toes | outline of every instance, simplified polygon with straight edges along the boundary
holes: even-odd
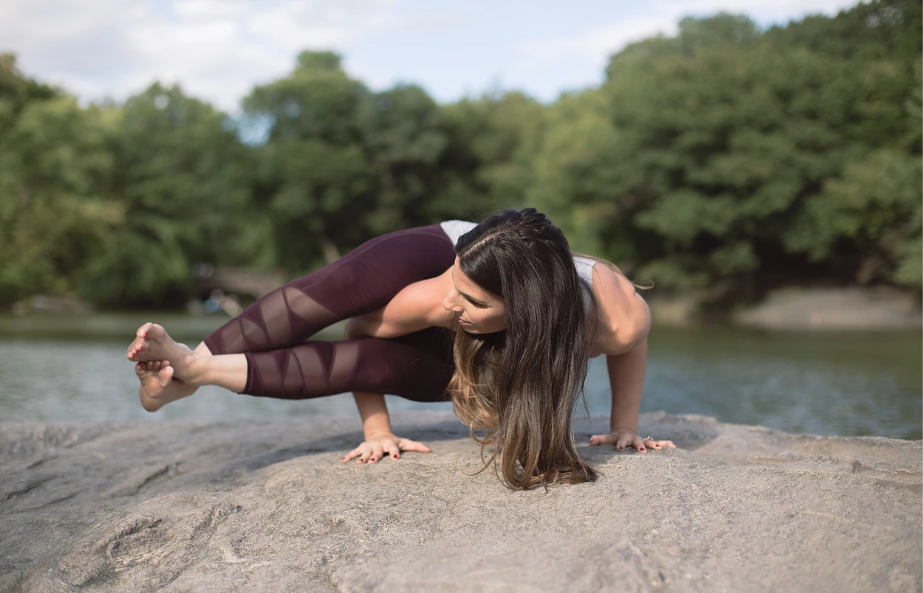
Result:
[[[133,359],[142,351],[143,351],[146,344],[145,340],[138,338],[132,342],[132,343],[129,347],[127,355],[129,359]]]
[[[154,325],[153,323],[147,322],[138,329],[136,333],[137,337],[142,338],[147,337],[149,331]]]
[[[174,370],[172,366],[164,366],[160,371],[157,376],[157,380],[161,387],[165,387],[170,384],[173,376]]]
[[[138,361],[135,365],[136,374],[143,380],[147,378],[151,374],[156,371],[154,370],[152,362]]]

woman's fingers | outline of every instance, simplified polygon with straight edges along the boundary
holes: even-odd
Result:
[[[619,451],[624,451],[625,447],[631,444],[632,446],[637,437],[630,433],[622,433],[619,437],[616,443],[616,449]]]
[[[340,462],[345,462],[357,457],[363,453],[361,447],[357,447],[342,458]]]
[[[393,459],[399,459],[401,451],[431,452],[431,448],[425,444],[407,439],[399,439],[388,438],[380,440],[374,440],[370,442],[365,442],[346,455],[340,460],[343,462],[359,457],[355,461],[360,464],[367,463],[374,463],[388,455]]]
[[[369,459],[369,463],[374,463],[381,459],[384,452],[384,448],[381,442],[374,444],[372,450],[372,454]]]
[[[590,438],[590,445],[599,445],[610,444],[615,446],[618,451],[624,451],[626,447],[633,447],[644,454],[648,448],[659,450],[665,447],[674,448],[678,447],[670,440],[656,440],[649,438],[642,438],[630,432],[615,432],[610,434],[592,435]]]
[[[398,443],[399,449],[405,451],[428,452],[432,451],[430,447],[422,443],[403,438]]]
[[[612,434],[605,434],[603,435],[594,435],[590,437],[590,445],[615,444],[615,440]]]

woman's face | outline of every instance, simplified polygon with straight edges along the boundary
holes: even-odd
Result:
[[[460,327],[469,333],[476,334],[486,334],[500,331],[506,329],[505,305],[500,298],[477,285],[462,272],[456,258],[451,274],[454,286],[443,300],[443,307],[447,310],[453,312]]]

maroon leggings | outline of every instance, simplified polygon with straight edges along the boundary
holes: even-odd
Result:
[[[305,341],[320,330],[339,320],[364,314],[383,307],[403,288],[412,283],[439,275],[452,266],[455,256],[454,246],[438,224],[389,233],[366,242],[342,258],[304,277],[292,281],[261,298],[204,340],[212,354],[244,353],[249,364],[244,394],[287,399],[304,399],[354,391],[399,395],[411,400],[432,402],[447,400],[445,391],[454,369],[451,332],[447,329],[432,327],[393,339],[365,338],[339,341]]]

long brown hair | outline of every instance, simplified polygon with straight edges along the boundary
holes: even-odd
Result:
[[[454,347],[456,369],[449,385],[455,412],[469,428],[474,439],[481,444],[482,460],[486,446],[494,446],[482,470],[491,465],[503,483],[516,490],[556,483],[579,483],[596,480],[596,472],[578,456],[572,430],[572,418],[575,405],[583,392],[588,356],[596,338],[594,329],[587,333],[587,317],[595,307],[582,307],[582,280],[577,273],[567,241],[560,229],[532,207],[521,210],[509,209],[493,215],[459,238],[455,247],[461,271],[479,286],[503,299],[506,310],[506,330],[477,336],[456,328]]]

